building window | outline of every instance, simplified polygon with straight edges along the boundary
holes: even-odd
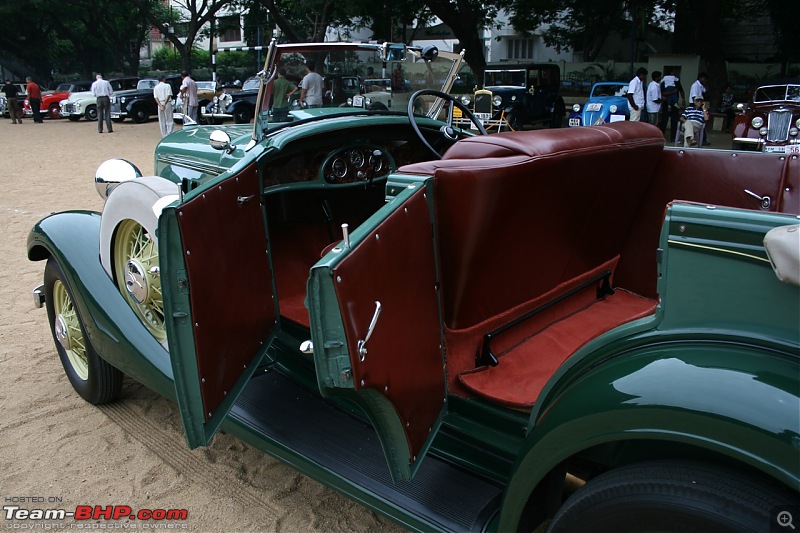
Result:
[[[507,59],[533,59],[534,55],[534,39],[507,39]]]
[[[240,20],[238,16],[231,16],[219,18],[217,22],[220,39],[223,42],[229,42],[240,41],[242,40]]]

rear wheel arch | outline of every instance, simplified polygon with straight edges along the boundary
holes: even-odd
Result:
[[[707,354],[687,350],[680,359],[672,346],[674,375],[664,371],[659,377],[655,372],[667,370],[658,365],[666,359],[660,348],[651,349],[649,354],[640,352],[636,359],[616,357],[558,388],[554,386],[549,397],[539,399],[532,415],[528,439],[521,449],[508,484],[500,522],[500,530],[516,529],[532,511],[541,512],[542,503],[556,498],[560,502],[561,493],[553,495],[553,480],[562,464],[585,472],[588,477],[638,461],[693,458],[737,470],[747,470],[752,477],[769,479],[795,490],[800,486],[800,477],[790,463],[797,454],[791,441],[792,428],[797,432],[798,421],[787,410],[775,409],[770,422],[764,419],[759,427],[758,417],[739,413],[735,408],[714,413],[715,404],[707,413],[683,391],[665,396],[663,402],[651,405],[654,396],[632,394],[638,388],[630,386],[653,387],[651,379],[661,379],[661,392],[679,389],[676,381],[703,378]],[[787,376],[787,366],[794,364],[786,356],[761,349],[761,364],[771,366],[770,373]],[[791,404],[797,397],[795,384],[788,380],[779,385],[771,384],[766,396],[785,397],[781,403]],[[764,406],[755,401],[766,391],[739,387],[730,394],[737,394],[740,403],[754,406],[749,410],[763,412]],[[753,381],[750,370],[734,371],[724,367],[718,376],[735,384],[737,375],[743,381]],[[771,426],[786,427],[786,431],[771,431]],[[723,346],[716,349],[734,352],[732,348]],[[700,396],[708,396],[708,391],[697,391]],[[681,364],[689,369],[681,375]],[[595,398],[587,406],[586,398]]]

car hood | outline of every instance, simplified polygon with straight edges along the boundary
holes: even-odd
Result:
[[[611,112],[610,107],[613,105],[617,106],[617,110],[615,114],[629,114],[628,101],[625,97],[602,97],[590,98],[582,108],[582,123],[585,125],[601,124],[607,122]]]
[[[156,149],[155,158],[156,174],[179,183],[183,178],[203,180],[214,177],[228,170],[244,157],[244,149],[252,138],[253,124],[245,124],[237,125],[231,124],[222,126],[187,126],[163,138]],[[236,148],[230,155],[223,150],[217,150],[211,147],[209,137],[214,130],[222,130],[230,136],[231,142]]]
[[[86,99],[91,99],[95,98],[91,91],[80,91],[82,92],[77,92],[70,94],[66,101],[73,102],[78,101]]]

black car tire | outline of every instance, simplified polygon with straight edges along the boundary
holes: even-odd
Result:
[[[78,115],[68,115],[67,119],[68,118],[71,121],[75,122],[79,121],[81,117]]]
[[[234,119],[234,122],[238,124],[249,123],[252,118],[253,112],[247,107],[241,107],[237,108],[233,115]]]
[[[133,121],[138,124],[146,123],[149,119],[149,114],[146,108],[142,106],[136,106],[130,111],[130,115]]]
[[[116,123],[120,123],[124,121],[125,119],[122,117],[115,117],[117,118],[112,118],[112,121]]]
[[[46,264],[44,275],[45,304],[52,335],[61,361],[68,379],[77,393],[88,402],[97,405],[111,402],[119,396],[123,380],[123,374],[100,357],[92,346],[77,308],[74,304],[73,293],[59,264],[54,258],[49,258]],[[71,334],[67,335],[69,345],[75,347],[68,350],[60,340],[56,324],[61,316],[60,324],[69,323]],[[71,358],[80,357],[82,369],[78,368]],[[65,321],[63,317],[68,314],[70,318]],[[62,313],[56,314],[57,307]]]
[[[87,121],[96,121],[98,116],[97,107],[95,106],[91,106],[86,110],[85,115],[85,117]]]
[[[735,531],[761,531],[769,528],[771,511],[777,506],[797,504],[787,492],[764,480],[711,464],[691,461],[666,460],[640,463],[614,469],[590,481],[569,498],[553,519],[548,530],[552,533],[580,531],[616,532],[663,531],[693,531],[705,533]]]
[[[507,120],[511,128],[516,131],[521,131],[524,127],[524,120],[522,114],[518,111],[512,111],[508,117],[507,115]]]

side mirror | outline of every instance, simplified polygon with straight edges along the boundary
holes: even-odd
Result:
[[[231,144],[231,138],[227,133],[221,130],[213,130],[209,137],[211,147],[217,150],[225,150],[226,153],[230,154],[235,150],[236,146]]]

